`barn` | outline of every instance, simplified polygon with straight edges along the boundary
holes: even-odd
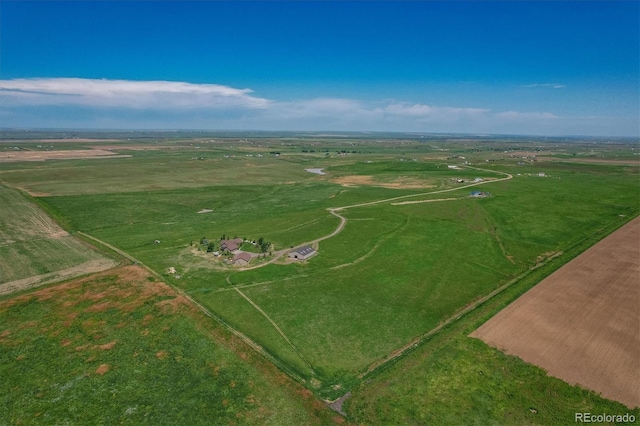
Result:
[[[289,251],[288,257],[300,260],[305,260],[311,257],[316,254],[316,250],[312,247],[307,245],[296,249],[290,252]]]

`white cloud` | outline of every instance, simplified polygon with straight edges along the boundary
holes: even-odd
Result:
[[[545,112],[525,112],[509,111],[508,111],[495,114],[495,117],[503,119],[518,120],[556,120],[560,118],[560,117],[551,113]]]
[[[426,121],[448,122],[457,121],[463,119],[476,119],[486,115],[490,111],[486,109],[476,108],[442,107],[432,106],[424,104],[413,104],[401,102],[392,102],[384,108],[384,112],[390,116],[394,116],[419,119]]]
[[[556,83],[536,83],[534,84],[530,84],[522,86],[522,87],[527,88],[549,88],[558,89],[565,88],[566,86],[562,84]]]
[[[270,103],[267,99],[250,96],[251,89],[238,89],[216,84],[195,84],[183,82],[154,81],[105,80],[73,78],[38,78],[26,79],[0,80],[0,95],[16,104],[29,105],[74,105],[152,109],[197,108],[265,108]]]
[[[73,78],[41,78],[29,79],[0,80],[0,113],[10,118],[3,120],[3,125],[21,127],[63,127],[166,128],[294,130],[415,131],[439,132],[536,133],[536,129],[547,131],[561,127],[566,119],[548,112],[496,111],[483,108],[441,106],[390,99],[373,101],[329,97],[292,101],[267,99],[253,95],[252,90],[213,84],[197,84],[182,82],[152,81],[102,80]]]

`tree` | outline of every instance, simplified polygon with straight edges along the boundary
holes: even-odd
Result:
[[[210,241],[207,247],[207,252],[213,252],[215,249],[215,244],[212,240],[211,243]]]
[[[262,246],[263,242],[264,242],[264,238],[262,237],[261,236],[258,240],[258,245]]]

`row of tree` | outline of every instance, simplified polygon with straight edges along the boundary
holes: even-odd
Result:
[[[260,247],[261,252],[265,253],[270,250],[272,243],[266,240],[261,236],[257,241],[252,241],[252,243]],[[214,241],[210,240],[203,236],[200,241],[200,245],[207,246],[207,252],[212,252],[216,250],[216,244]],[[219,241],[228,239],[227,238],[226,234],[223,234]],[[248,241],[246,237],[242,241]],[[189,244],[193,246],[193,241]],[[234,239],[238,238],[237,235]]]

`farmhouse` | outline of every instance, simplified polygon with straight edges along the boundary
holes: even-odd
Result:
[[[220,244],[220,250],[222,251],[227,250],[231,252],[238,250],[243,241],[241,238],[234,238],[236,239],[228,240],[222,240]]]
[[[233,263],[236,265],[245,265],[249,263],[251,259],[251,255],[249,253],[245,252],[241,252],[236,255],[233,259]]]
[[[311,257],[316,254],[316,253],[315,249],[310,246],[304,246],[292,251],[287,255],[291,258],[294,258],[300,260],[305,260]]]

